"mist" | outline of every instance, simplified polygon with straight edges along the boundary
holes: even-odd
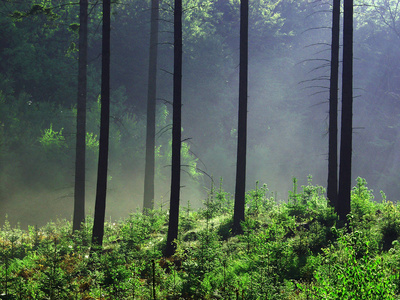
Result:
[[[331,15],[329,3],[312,4],[302,0],[295,5],[290,1],[284,1],[272,10],[270,20],[262,21],[256,6],[251,12],[249,47],[248,134],[246,190],[254,188],[256,183],[267,184],[270,193],[277,195],[278,201],[285,201],[296,177],[300,185],[306,184],[308,175],[312,175],[313,184],[325,186],[327,181],[329,68]],[[233,193],[235,185],[236,139],[238,104],[238,69],[239,53],[238,8],[218,1],[206,17],[199,10],[189,11],[184,27],[182,135],[190,149],[188,160],[195,161],[199,175],[193,179],[183,167],[182,177],[181,206],[201,207],[213,185],[218,186],[222,177],[225,191]],[[24,93],[32,95],[33,105],[22,99],[21,104],[23,115],[17,117],[35,124],[38,128],[31,142],[10,143],[2,148],[0,204],[0,223],[4,223],[6,216],[12,225],[29,226],[44,226],[49,220],[71,219],[73,206],[74,124],[73,117],[74,97],[74,85],[67,82],[64,89],[73,91],[62,99],[35,95],[33,89],[26,85],[24,90],[13,85],[13,97],[20,99]],[[356,8],[354,39],[354,87],[353,184],[358,176],[366,178],[369,187],[375,191],[376,200],[380,201],[379,190],[384,191],[389,200],[396,201],[399,188],[400,155],[398,146],[400,102],[400,93],[397,82],[400,75],[399,50],[399,37],[396,32],[377,19],[376,11],[362,7]],[[143,195],[149,20],[149,13],[146,2],[125,1],[115,6],[112,33],[112,98],[111,102],[112,126],[106,218],[116,221],[142,208]],[[156,186],[155,206],[160,209],[168,209],[170,182],[170,130],[165,130],[171,122],[172,106],[172,57],[170,12],[165,4],[161,23],[158,75],[157,130]],[[89,85],[88,132],[98,135],[97,99],[99,91],[100,37],[93,33],[89,54]],[[93,215],[97,166],[97,149],[88,150],[86,209],[88,216]],[[65,146],[43,151],[37,141],[51,122],[57,131],[64,127]],[[51,100],[57,102],[50,109],[36,103]],[[34,115],[46,109],[52,113],[42,118]],[[65,154],[52,160],[52,154],[61,152]],[[27,145],[37,148],[34,156]],[[9,67],[6,62],[2,62],[2,71]],[[68,76],[75,80],[75,69]],[[18,74],[11,73],[15,81],[19,80]],[[71,117],[62,119],[61,115],[69,113]],[[219,20],[218,13],[223,13],[225,19]],[[2,83],[1,88],[6,96],[6,86]],[[6,124],[4,112],[0,124]],[[36,164],[40,161],[41,169],[39,173]],[[1,137],[7,137],[5,129]],[[195,16],[201,21],[195,23]]]

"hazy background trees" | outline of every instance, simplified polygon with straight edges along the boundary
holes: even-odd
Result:
[[[0,221],[8,214],[10,221],[42,225],[46,220],[72,216],[75,148],[76,91],[79,6],[65,1],[45,1],[42,8],[33,6],[33,1],[0,2],[0,91]],[[252,187],[256,180],[267,183],[270,190],[278,193],[278,199],[285,199],[294,175],[303,184],[311,173],[316,184],[326,185],[327,176],[328,130],[327,112],[329,80],[306,81],[319,76],[329,76],[329,66],[324,66],[330,59],[329,45],[331,41],[331,1],[316,2],[284,0],[249,2],[249,88],[247,169],[247,188]],[[233,193],[236,155],[239,39],[239,0],[223,1],[184,0],[183,27],[184,51],[183,55],[182,128],[183,147],[182,204],[201,205],[211,181],[195,170],[196,166],[215,178],[224,177],[224,189]],[[375,191],[384,190],[390,199],[396,200],[399,187],[399,107],[400,92],[397,84],[400,73],[398,23],[397,11],[392,9],[397,1],[364,1],[356,2],[354,30],[354,88],[353,185],[356,176],[364,176]],[[119,218],[142,205],[145,149],[145,122],[150,22],[150,1],[124,0],[114,5],[112,17],[111,100],[108,216]],[[171,132],[172,70],[172,1],[163,1],[160,10],[158,89],[156,137],[155,205],[165,207],[168,201]],[[101,32],[101,7],[89,0],[87,136],[87,212],[93,213],[97,152],[99,137],[99,111]]]
[[[82,224],[85,220],[85,208],[86,172],[86,118],[87,84],[87,68],[88,18],[88,0],[80,0],[79,24],[78,65],[78,84],[76,132],[75,176],[74,189],[74,202],[73,225],[73,230],[77,230],[81,228]]]
[[[146,144],[144,184],[143,211],[154,208],[154,189],[155,167],[155,143],[156,115],[157,75],[158,44],[159,12],[159,0],[152,0],[151,3],[150,33],[148,75],[147,111],[146,112]]]

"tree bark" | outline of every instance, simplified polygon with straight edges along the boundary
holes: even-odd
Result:
[[[336,208],[338,193],[338,91],[339,57],[340,18],[340,0],[333,0],[332,23],[331,59],[330,84],[329,107],[329,143],[328,166],[328,173],[327,196],[332,206]]]
[[[174,17],[174,63],[173,86],[173,112],[172,145],[172,157],[171,180],[170,208],[169,217],[169,223],[167,241],[165,256],[169,257],[175,253],[176,247],[175,241],[178,235],[180,188],[181,147],[181,111],[182,67],[182,0],[175,0]]]
[[[245,220],[245,192],[246,170],[246,154],[247,132],[247,100],[248,78],[248,0],[242,0],[240,6],[240,59],[239,82],[239,99],[238,122],[237,162],[235,196],[235,201],[233,222],[233,231],[236,233],[242,233],[241,222]]]
[[[341,130],[340,160],[339,181],[339,189],[337,211],[340,220],[343,222],[347,222],[347,216],[350,212],[351,190],[351,178],[352,156],[352,128],[353,106],[353,22],[353,0],[344,0],[344,16],[343,39],[343,64],[342,87],[342,107]]]
[[[101,90],[101,109],[100,132],[99,158],[98,163],[98,170],[94,221],[92,239],[92,244],[101,248],[104,234],[104,225],[106,202],[107,180],[108,157],[109,137],[110,96],[110,13],[111,7],[110,0],[103,0],[103,18],[102,41],[102,67]]]
[[[156,99],[157,77],[158,34],[159,3],[159,0],[152,0],[151,9],[151,25],[150,38],[149,59],[148,82],[147,109],[146,143],[145,179],[144,180],[144,191],[143,210],[144,214],[148,210],[154,208],[154,194],[155,160],[155,140],[156,118]]]
[[[73,231],[80,230],[82,225],[85,220],[85,172],[86,140],[86,107],[87,85],[87,45],[88,23],[88,0],[80,0],[80,10],[79,45],[78,74],[78,85],[77,108],[77,123],[76,146],[75,175],[74,200]]]

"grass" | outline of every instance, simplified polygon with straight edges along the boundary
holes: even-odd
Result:
[[[30,227],[28,231],[12,228],[7,221],[0,232],[0,299],[277,299],[400,299],[399,267],[400,263],[400,210],[397,204],[388,201],[382,192],[382,201],[376,202],[364,179],[359,178],[352,192],[352,210],[348,228],[336,228],[337,217],[324,196],[324,189],[319,186],[313,186],[310,178],[309,183],[298,192],[296,187],[286,203],[277,203],[264,184],[261,188],[257,183],[255,189],[247,193],[246,220],[243,224],[244,234],[235,236],[231,234],[232,196],[224,191],[222,187],[211,189],[203,209],[194,212],[189,206],[181,210],[179,235],[176,254],[170,258],[161,257],[166,238],[168,213],[158,208],[145,215],[138,212],[119,222],[105,224],[104,246],[101,252],[90,255],[90,242],[92,221],[89,217],[82,231],[71,234],[72,224],[64,219],[40,228]]]

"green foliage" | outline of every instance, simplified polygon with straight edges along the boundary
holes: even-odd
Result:
[[[191,178],[195,180],[200,179],[203,175],[197,168],[198,158],[195,157],[190,150],[190,146],[187,142],[182,142],[181,147],[181,167],[184,172]],[[169,139],[167,148],[165,145],[160,147],[160,146],[156,149],[156,153],[158,160],[159,164],[165,165],[170,165],[172,156],[172,141],[173,140]],[[161,150],[164,149],[164,151]]]
[[[0,99],[0,121],[1,125],[0,134],[1,139],[0,156],[2,163],[0,167],[1,185],[6,184],[11,191],[23,181],[27,189],[31,184],[36,185],[39,178],[45,182],[48,187],[52,187],[54,183],[65,181],[64,175],[68,175],[64,170],[73,156],[74,142],[70,136],[64,133],[72,131],[73,124],[70,122],[63,122],[63,120],[70,120],[70,113],[62,108],[52,103],[40,102],[33,102],[31,96],[23,93],[18,96],[1,94]],[[59,166],[56,171],[55,165]]]
[[[267,198],[268,189],[266,184],[264,184],[260,189],[259,184],[257,180],[255,187],[255,189],[253,190],[248,191],[246,195],[246,202],[248,210],[248,214],[251,215],[257,215],[263,212],[265,212],[271,210],[274,205],[274,199],[272,198]]]
[[[223,215],[229,213],[233,208],[233,204],[232,195],[224,190],[222,186],[223,181],[221,177],[218,190],[216,190],[214,183],[212,180],[212,185],[210,190],[209,190],[207,199],[203,202],[204,208],[203,212],[202,212],[207,219],[211,219],[219,215]]]
[[[312,176],[308,175],[308,183],[306,186],[302,186],[302,192],[297,194],[297,180],[295,177],[293,180],[293,192],[289,192],[289,199],[286,207],[290,216],[296,216],[297,221],[301,222],[308,221],[315,219],[328,222],[332,225],[333,220],[328,218],[330,213],[331,215],[332,210],[329,206],[324,196],[325,190],[322,186],[312,186]]]
[[[212,293],[215,288],[214,283],[210,281],[210,272],[216,268],[220,263],[218,259],[220,255],[221,243],[219,242],[219,238],[215,229],[212,225],[211,228],[206,228],[198,233],[198,246],[187,250],[187,253],[181,250],[176,252],[185,258],[182,264],[182,268],[185,272],[182,279],[183,279],[182,290],[185,293],[186,297],[200,297],[204,295]]]
[[[113,223],[106,221],[103,250],[90,253],[90,230],[93,220],[88,218],[82,230],[71,235],[70,222],[60,221],[49,223],[43,228],[31,227],[27,232],[18,228],[12,228],[7,220],[0,233],[0,293],[9,297],[24,299],[44,298],[49,299],[104,298],[109,299],[150,299],[154,296],[159,299],[282,299],[398,299],[400,282],[398,266],[400,262],[400,244],[395,235],[388,239],[389,232],[398,230],[398,205],[386,200],[380,204],[372,204],[372,193],[361,179],[354,189],[353,198],[358,205],[357,212],[366,211],[370,214],[369,218],[353,218],[348,229],[335,227],[336,216],[321,193],[321,187],[313,186],[310,180],[300,193],[296,191],[296,209],[301,215],[294,215],[292,194],[288,204],[279,204],[266,196],[266,186],[247,192],[248,202],[260,209],[246,209],[246,220],[243,224],[243,235],[232,236],[226,231],[231,222],[232,206],[226,206],[227,195],[220,184],[219,190],[211,189],[209,198],[220,203],[206,206],[202,211],[193,211],[189,205],[182,209],[180,230],[175,256],[167,258],[161,256],[165,241],[168,213],[160,209],[149,211],[145,214],[135,213],[125,220]],[[390,240],[390,247],[383,246],[386,239]]]
[[[95,151],[98,150],[99,145],[99,141],[97,137],[98,136],[93,133],[86,132],[86,148],[89,150]]]
[[[282,1],[281,0],[271,1],[261,0],[263,1],[256,1],[249,6],[249,30],[252,40],[260,43],[262,39],[271,38],[286,34],[285,32],[281,31],[282,26],[284,22],[284,18],[281,16],[281,12],[277,8]],[[232,30],[232,28],[237,28],[239,23],[239,13],[240,1],[236,0],[230,0],[215,5],[219,11],[223,20],[225,20],[223,30]]]
[[[340,256],[333,251],[333,247],[324,249],[324,253],[323,258],[325,263],[316,270],[315,274],[316,284],[310,289],[305,292],[310,295],[312,299],[397,299],[395,282],[398,278],[398,274],[393,273],[385,260],[381,257],[372,258],[366,255],[357,260],[357,252],[349,242],[342,238],[338,240],[338,247],[340,252]]]
[[[351,196],[351,212],[354,218],[358,220],[371,217],[371,214],[374,214],[376,210],[376,205],[374,201],[373,191],[367,188],[367,183],[365,179],[358,177],[356,186],[352,189]]]
[[[381,205],[379,212],[381,214],[380,223],[380,232],[382,236],[381,245],[384,250],[389,250],[392,246],[393,242],[396,242],[400,236],[400,212],[398,206],[389,201],[384,200],[384,201]]]
[[[7,85],[18,95],[24,93],[31,95],[34,102],[40,101],[71,105],[76,98],[75,86],[76,76],[64,76],[68,74],[76,74],[75,56],[67,54],[71,44],[76,41],[76,36],[69,31],[68,24],[74,23],[79,7],[68,1],[62,4],[51,1],[30,1],[18,2],[10,1],[5,9],[0,21],[3,25],[2,34],[7,42],[0,47],[0,51],[2,59],[0,62],[2,73],[9,80]]]
[[[43,134],[39,139],[40,144],[42,145],[46,152],[47,151],[55,151],[59,150],[63,147],[66,147],[65,138],[62,133],[63,129],[62,127],[58,132],[53,130],[53,124],[50,124],[50,128],[44,130]]]

